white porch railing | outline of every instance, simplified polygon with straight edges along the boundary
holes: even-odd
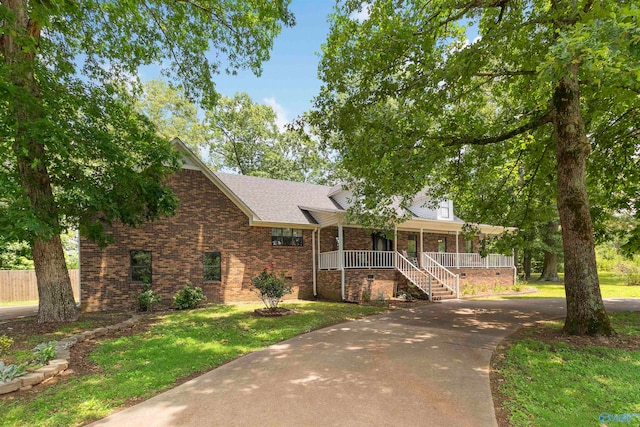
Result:
[[[345,250],[344,252],[345,268],[395,268],[394,257],[394,251],[357,250]]]
[[[425,256],[431,258],[444,267],[453,268],[459,267],[462,268],[512,268],[514,265],[513,256],[507,256],[500,254],[488,254],[486,258],[477,253],[457,253],[435,252],[424,252],[422,258],[422,266],[426,264]]]
[[[395,268],[394,251],[351,250],[344,250],[344,269],[374,269]],[[319,269],[323,270],[340,269],[340,260],[339,251],[328,252],[320,253],[319,262]]]
[[[459,298],[459,276],[451,272],[436,260],[430,257],[427,253],[422,253],[422,263],[421,267],[438,282],[440,283],[450,290]]]
[[[319,253],[319,269],[323,270],[340,269],[339,256],[339,251],[333,251],[329,252]]]
[[[397,270],[405,276],[408,280],[427,294],[430,301],[433,299],[432,290],[432,278],[426,272],[415,265],[408,259],[399,253],[395,252]]]

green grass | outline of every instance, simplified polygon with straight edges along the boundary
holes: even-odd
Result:
[[[0,302],[0,307],[13,306],[35,305],[38,305],[39,301],[35,300],[36,301],[22,301],[4,302]]]
[[[599,272],[600,287],[603,298],[640,298],[640,286],[629,286],[625,284],[624,275],[610,272]],[[537,289],[537,292],[519,295],[497,296],[488,297],[485,299],[508,299],[531,298],[565,298],[564,283],[552,283],[532,281],[528,283],[528,287]]]
[[[0,401],[0,425],[7,426],[39,425],[56,426],[73,425],[103,418],[134,399],[146,399],[173,386],[177,380],[212,368],[242,355],[317,328],[351,319],[381,312],[382,308],[335,303],[314,303],[284,304],[295,309],[299,314],[277,318],[254,317],[250,312],[258,306],[217,306],[165,315],[145,333],[103,341],[96,346],[89,358],[102,370],[99,374],[71,377],[68,381],[50,386],[31,398],[25,398],[15,401]]]
[[[33,357],[32,348],[41,343],[52,341],[56,341],[81,332],[116,323],[120,320],[127,317],[120,314],[112,313],[92,313],[88,314],[83,314],[80,320],[70,323],[57,323],[45,325],[50,327],[48,332],[41,332],[35,333],[31,327],[33,321],[28,319],[11,322],[7,323],[4,327],[13,329],[9,335],[13,339],[13,343],[8,349],[0,350],[0,359],[4,361],[8,364],[21,364],[30,362]],[[22,322],[27,326],[19,326]],[[21,332],[15,332],[17,328]],[[5,335],[0,332],[0,336]]]
[[[507,351],[507,356],[500,369],[504,379],[501,392],[510,399],[506,404],[510,411],[510,421],[513,426],[590,426],[599,425],[599,415],[604,412],[612,414],[640,413],[640,388],[637,383],[640,376],[640,352],[599,346],[588,346],[580,347],[562,342],[545,343],[534,339],[526,339],[513,344]],[[615,329],[620,333],[640,335],[640,312],[627,313],[610,313],[611,319]],[[638,425],[640,418],[635,418],[630,425]],[[562,322],[556,322],[555,327],[559,328]],[[625,423],[611,423],[617,426]]]

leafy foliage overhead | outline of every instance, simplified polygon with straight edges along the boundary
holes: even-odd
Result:
[[[637,24],[640,11],[635,1],[561,2],[555,8],[545,1],[457,2],[445,0],[432,2],[379,0],[371,2],[347,1],[337,7],[319,71],[325,86],[315,101],[316,112],[311,118],[340,152],[361,194],[380,203],[396,193],[408,198],[428,183],[434,198],[454,195],[468,221],[489,220],[507,225],[526,225],[534,214],[549,219],[553,214],[538,215],[554,207],[547,201],[556,197],[552,94],[556,84],[570,65],[578,62],[585,120],[593,151],[589,159],[589,189],[595,205],[593,211],[596,221],[605,209],[634,209],[637,199],[638,149],[640,101],[640,33]],[[368,18],[356,19],[364,8]]]

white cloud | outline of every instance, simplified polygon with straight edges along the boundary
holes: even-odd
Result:
[[[352,12],[349,16],[351,19],[357,21],[361,23],[366,20],[370,17],[370,5],[366,3],[362,5],[362,9],[356,12],[356,11]]]
[[[275,97],[263,98],[263,103],[272,108],[275,112],[277,116],[276,121],[278,128],[282,131],[284,130],[286,125],[289,121],[287,117],[287,112],[285,108],[276,101]]]

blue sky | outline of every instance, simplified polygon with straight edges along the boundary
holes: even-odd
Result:
[[[278,115],[278,125],[281,127],[312,107],[312,98],[319,93],[321,83],[317,76],[317,71],[321,46],[325,42],[329,31],[328,16],[333,10],[336,0],[293,0],[290,7],[296,18],[296,25],[291,28],[284,27],[279,36],[275,39],[270,60],[264,63],[262,76],[257,77],[250,71],[241,71],[235,76],[220,74],[214,78],[218,90],[222,95],[231,97],[238,92],[247,92],[255,102],[270,105]],[[160,77],[159,66],[149,66],[139,70],[142,81]],[[477,36],[477,27],[469,27],[467,33],[468,40],[474,40]],[[366,16],[366,12],[353,17],[361,19]]]
[[[279,124],[281,125],[293,119],[298,115],[310,109],[312,99],[319,91],[321,84],[317,77],[317,70],[321,45],[325,42],[329,29],[327,19],[335,4],[335,0],[293,0],[290,8],[296,18],[296,25],[291,28],[285,27],[275,40],[270,60],[263,64],[263,74],[258,78],[249,71],[241,71],[235,77],[222,74],[215,77],[217,89],[223,96],[232,96],[237,92],[247,92],[255,102],[271,105],[278,114]],[[158,67],[148,67],[140,71],[142,81],[159,77]]]

